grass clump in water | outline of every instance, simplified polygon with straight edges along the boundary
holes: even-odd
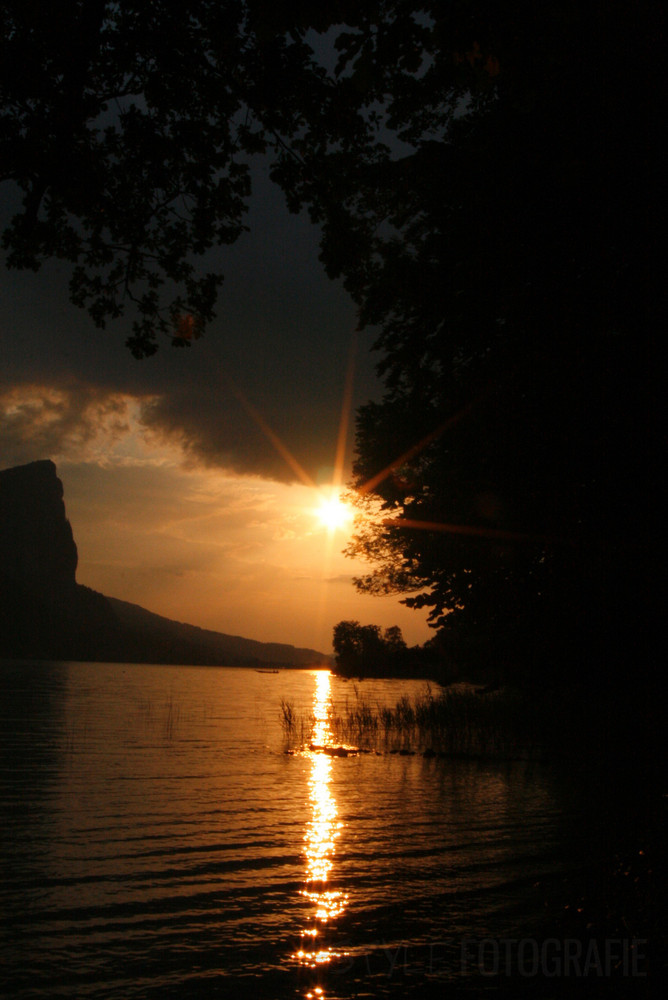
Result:
[[[535,757],[541,754],[540,724],[524,698],[516,692],[503,690],[490,693],[478,693],[474,688],[450,687],[435,693],[428,684],[422,693],[412,698],[403,695],[393,707],[370,704],[355,686],[355,700],[346,699],[343,705],[337,708],[331,706],[328,723],[333,738],[341,744],[354,743],[360,746],[394,752],[407,749],[440,755],[506,758]],[[299,716],[288,703],[282,702],[282,723],[286,736],[294,740],[299,731],[303,743],[313,724],[313,716]]]

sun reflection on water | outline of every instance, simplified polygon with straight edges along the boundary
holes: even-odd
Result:
[[[326,670],[316,674],[316,686],[314,694],[314,725],[309,749],[304,752],[310,759],[309,797],[311,814],[305,833],[306,883],[300,894],[313,905],[313,914],[307,927],[302,931],[300,947],[293,957],[302,965],[314,968],[326,965],[347,954],[328,945],[324,938],[334,919],[342,915],[347,905],[348,895],[331,887],[330,883],[336,847],[342,824],[338,819],[337,805],[330,786],[333,763],[332,757],[323,751],[336,745],[329,721],[331,709],[331,675]]]

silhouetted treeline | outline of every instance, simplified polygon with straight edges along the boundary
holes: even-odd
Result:
[[[333,645],[335,653],[336,672],[344,676],[369,677],[395,677],[432,678],[446,684],[456,678],[448,659],[439,648],[437,638],[409,648],[404,640],[401,629],[396,625],[384,629],[374,624],[361,625],[357,620],[344,620],[335,625],[333,633]]]

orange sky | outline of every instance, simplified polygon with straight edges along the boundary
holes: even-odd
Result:
[[[372,330],[355,335],[356,311],[339,283],[328,280],[318,259],[318,232],[305,215],[290,215],[261,168],[255,176],[256,188],[249,216],[250,231],[236,246],[211,252],[211,267],[226,275],[218,319],[189,352],[163,346],[155,358],[138,363],[123,346],[129,325],[123,320],[101,333],[84,313],[69,302],[67,267],[50,261],[37,273],[0,270],[0,327],[4,352],[0,375],[0,462],[4,468],[40,459],[53,459],[64,485],[66,508],[79,549],[78,582],[178,620],[263,641],[279,641],[330,652],[333,625],[343,619],[401,627],[409,645],[431,637],[423,613],[405,608],[396,598],[361,597],[351,580],[369,569],[342,557],[346,532],[329,533],[314,513],[320,498],[317,489],[349,478],[355,409],[379,392]]]
[[[317,511],[328,485],[287,484],[256,476],[244,476],[194,464],[179,446],[142,425],[137,399],[120,395],[90,402],[91,412],[73,421],[69,433],[60,426],[58,452],[48,449],[64,485],[66,509],[79,550],[78,582],[115,597],[131,601],[167,617],[232,634],[331,651],[332,628],[339,620],[352,618],[385,626],[399,624],[409,645],[423,641],[430,636],[422,614],[405,608],[395,597],[379,598],[358,595],[350,579],[369,568],[342,556],[349,527],[332,530],[324,525]],[[4,395],[4,412],[28,425],[34,441],[56,421],[63,425],[64,402],[56,392],[36,386]]]

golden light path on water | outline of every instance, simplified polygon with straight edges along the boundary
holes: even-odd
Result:
[[[302,965],[312,968],[323,967],[346,954],[326,944],[325,935],[332,921],[344,913],[348,900],[348,895],[330,886],[337,840],[343,824],[338,820],[337,805],[330,787],[334,757],[326,752],[336,745],[329,721],[331,709],[330,691],[331,675],[327,670],[316,673],[313,714],[314,722],[310,745],[305,754],[310,759],[309,796],[311,814],[305,833],[306,881],[301,893],[312,905],[313,913],[308,926],[302,930],[299,950],[293,957]],[[324,994],[320,988],[305,997],[320,997]]]

